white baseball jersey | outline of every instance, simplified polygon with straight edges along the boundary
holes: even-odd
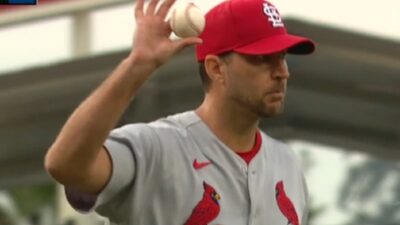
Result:
[[[112,131],[105,144],[112,159],[113,169],[111,179],[94,204],[82,205],[83,194],[77,195],[72,192],[67,192],[71,205],[80,210],[87,210],[92,207],[101,215],[109,218],[111,222],[123,225],[262,225],[303,225],[307,214],[308,200],[307,192],[301,168],[292,151],[284,144],[273,139],[261,132],[262,143],[259,151],[248,165],[243,159],[218,139],[193,110],[172,116],[147,124],[131,124]]]

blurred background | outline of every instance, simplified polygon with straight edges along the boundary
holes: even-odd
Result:
[[[367,1],[363,0],[343,0],[329,1],[307,0],[282,0],[273,2],[283,15],[290,32],[310,37],[319,44],[315,54],[306,57],[288,56],[289,67],[292,75],[289,83],[285,114],[278,118],[262,120],[262,126],[265,132],[290,144],[302,160],[311,195],[311,212],[309,225],[400,225],[400,13],[400,2],[396,0]],[[0,225],[75,225],[102,224],[107,223],[93,213],[81,215],[73,211],[66,202],[62,188],[54,183],[43,170],[43,159],[46,151],[72,111],[114,68],[129,53],[134,29],[133,0],[41,0],[37,6],[13,7],[0,5]],[[120,122],[122,124],[140,121],[150,121],[166,115],[194,108],[202,101],[202,91],[193,48],[188,48],[163,67],[145,85]],[[193,0],[205,12],[220,1],[212,0]]]

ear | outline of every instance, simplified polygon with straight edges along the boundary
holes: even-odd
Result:
[[[204,64],[206,72],[211,80],[212,80],[212,83],[218,83],[222,85],[226,84],[225,83],[226,66],[227,66],[225,62],[215,55],[207,55],[205,59]]]

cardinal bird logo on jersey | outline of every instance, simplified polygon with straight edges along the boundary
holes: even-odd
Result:
[[[193,210],[191,215],[184,225],[207,225],[217,217],[220,211],[220,207],[219,203],[220,195],[216,192],[214,188],[205,182],[203,182],[204,190],[203,197]]]
[[[296,225],[300,225],[299,222],[298,216],[296,212],[295,208],[292,202],[286,194],[284,188],[284,186],[283,181],[279,181],[276,185],[275,189],[276,191],[276,200],[280,210],[285,217],[287,218],[288,222],[287,224]]]

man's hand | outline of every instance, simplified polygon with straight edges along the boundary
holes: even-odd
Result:
[[[168,12],[176,0],[165,0],[160,6],[158,10],[157,9],[158,0],[151,0],[146,11],[144,8],[144,0],[137,0],[137,4],[135,10],[135,15],[137,27],[134,36],[132,51],[130,55],[130,58],[140,62],[149,63],[152,67],[156,68],[165,63],[170,58],[184,48],[190,45],[203,43],[201,39],[196,37],[187,38],[174,41],[170,39],[171,29],[169,23],[165,21]]]

